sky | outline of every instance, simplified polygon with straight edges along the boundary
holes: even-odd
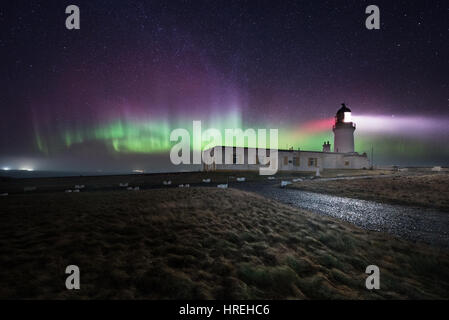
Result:
[[[356,151],[370,153],[373,148],[376,165],[449,165],[449,2],[445,1],[234,1],[171,1],[80,1],[7,1],[0,6],[0,168],[31,168],[37,170],[92,171],[122,171],[143,170],[147,172],[189,170],[189,167],[175,167],[169,163],[170,132],[177,128],[192,129],[192,121],[201,119],[203,128],[252,128],[279,129],[280,148],[298,147],[304,150],[321,150],[324,140],[333,143],[332,124],[334,115],[343,101],[351,109],[356,126],[355,137]],[[368,30],[365,26],[365,7],[375,3],[380,9],[380,30]],[[65,7],[75,3],[80,9],[80,30],[67,30]]]

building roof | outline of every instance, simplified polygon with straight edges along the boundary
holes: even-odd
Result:
[[[301,150],[295,149],[297,150],[287,149],[275,149],[279,152],[292,152],[311,153],[319,153],[334,154],[353,155],[359,155],[360,157],[360,154],[356,152],[350,153],[333,152],[329,151],[330,152],[324,151],[315,151]],[[261,148],[241,147],[233,147],[229,146],[227,148],[252,149],[256,149],[271,150],[268,148]],[[223,149],[227,147],[225,146],[216,146],[214,148],[220,147]],[[213,148],[210,148],[206,150],[203,150],[203,152],[209,150]]]

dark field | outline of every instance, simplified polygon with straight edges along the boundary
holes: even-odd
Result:
[[[130,175],[81,176],[67,177],[35,178],[16,178],[0,177],[0,193],[19,194],[24,194],[24,187],[36,187],[38,193],[49,192],[62,192],[67,189],[73,189],[75,185],[84,185],[87,187],[82,191],[103,191],[124,190],[118,186],[121,183],[128,183],[130,186],[144,188],[176,187],[180,184],[199,184],[204,185],[201,180],[210,178],[212,187],[218,184],[236,181],[236,177],[244,177],[249,181],[254,181],[267,180],[267,176],[261,176],[256,172],[241,172],[237,173],[223,172],[186,172],[184,173],[137,174]],[[300,173],[278,173],[275,177],[280,178],[285,177],[310,176],[314,174],[309,172]],[[162,182],[170,180],[173,183],[169,186],[164,186]]]
[[[398,174],[386,177],[372,177],[361,179],[324,181],[326,180],[309,180],[296,183],[288,187],[309,191],[330,194],[352,198],[357,198],[382,202],[434,208],[444,211],[449,212],[449,173],[445,172],[443,173]]]
[[[203,188],[177,189],[179,188],[136,191],[81,192],[76,194],[54,193],[19,194],[0,198],[0,298],[53,299],[91,298],[98,299],[360,299],[412,299],[449,298],[449,254],[445,251],[394,239],[384,234],[365,231],[334,219],[308,213],[253,194],[231,189]],[[81,290],[70,291],[65,288],[65,267],[71,264],[79,265],[81,273]],[[368,291],[365,287],[365,268],[372,263],[380,267],[381,273],[381,290]]]

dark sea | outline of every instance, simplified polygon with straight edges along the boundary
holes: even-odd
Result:
[[[64,171],[43,171],[35,170],[37,171],[14,170],[0,170],[0,177],[17,178],[34,178],[57,177],[63,177],[86,176],[97,176],[112,175],[133,174],[133,172],[125,171],[127,172],[94,172],[96,171],[90,172]]]

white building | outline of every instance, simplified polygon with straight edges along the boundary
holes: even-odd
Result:
[[[335,116],[335,123],[333,127],[334,137],[334,152],[331,152],[331,146],[329,142],[324,142],[322,151],[284,150],[278,150],[278,171],[313,171],[327,169],[358,169],[369,168],[370,164],[366,153],[360,154],[354,151],[354,137],[355,125],[352,121],[351,116],[351,110],[343,104]],[[211,165],[203,164],[203,171],[234,171],[238,170],[247,171],[258,171],[262,165],[259,159],[257,148],[248,148],[216,146],[216,147],[202,151],[215,157],[221,153],[221,159],[215,159]],[[267,156],[271,155],[269,149],[263,149]],[[254,157],[249,157],[250,153]]]

